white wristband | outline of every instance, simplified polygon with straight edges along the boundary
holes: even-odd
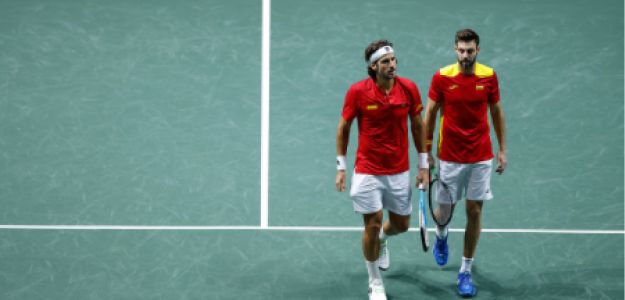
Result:
[[[337,156],[336,162],[337,170],[345,170],[346,168],[346,157],[344,156]]]
[[[428,157],[428,153],[420,153],[418,154],[419,160],[418,164],[419,168],[429,168]]]

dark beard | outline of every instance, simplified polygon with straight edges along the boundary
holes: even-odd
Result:
[[[464,61],[458,61],[464,73],[471,73],[475,64],[476,60],[471,61],[467,60],[462,60]]]

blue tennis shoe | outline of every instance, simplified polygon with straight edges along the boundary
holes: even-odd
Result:
[[[477,289],[473,283],[472,280],[471,273],[469,272],[463,272],[458,274],[458,292],[460,296],[465,297],[472,297],[476,295],[477,293]]]
[[[444,238],[440,238],[436,235],[436,243],[433,249],[433,254],[436,262],[439,266],[443,266],[447,263],[448,259],[448,255],[449,251],[447,241],[447,236]]]

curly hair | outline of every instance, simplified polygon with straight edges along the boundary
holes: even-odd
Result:
[[[369,44],[366,48],[364,54],[365,61],[367,62],[367,71],[370,77],[375,80],[376,78],[376,73],[371,67],[369,63],[369,59],[375,51],[385,46],[389,46],[393,47],[393,45],[390,41],[386,40],[378,40]]]

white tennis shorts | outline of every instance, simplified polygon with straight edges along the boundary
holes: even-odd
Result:
[[[375,213],[383,209],[386,209],[398,215],[410,215],[412,211],[410,177],[410,171],[392,175],[374,175],[354,173],[351,182],[350,194],[355,212],[365,214]]]
[[[475,163],[466,164],[449,162],[441,160],[439,162],[439,179],[437,189],[438,194],[437,198],[439,202],[448,203],[450,202],[455,203],[463,199],[464,194],[468,200],[481,201],[493,199],[493,197],[490,187],[490,182],[492,166],[492,160],[483,161]]]

